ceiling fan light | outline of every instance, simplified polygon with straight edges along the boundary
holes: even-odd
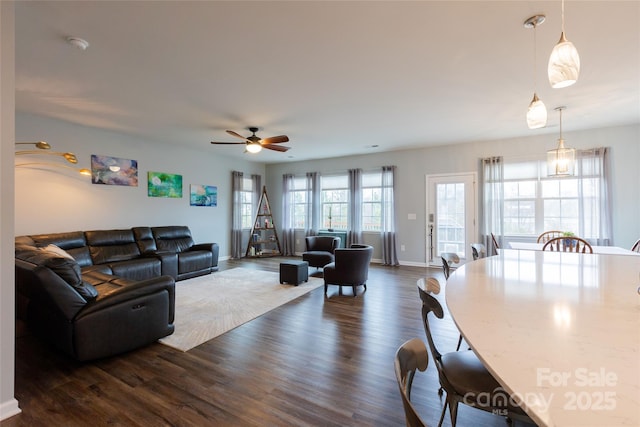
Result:
[[[262,146],[259,143],[255,142],[246,145],[246,150],[251,153],[255,153],[254,154],[259,152],[262,150]]]
[[[572,85],[578,80],[580,69],[580,59],[577,50],[573,44],[565,38],[564,32],[562,32],[559,42],[554,47],[550,56],[548,66],[548,76],[550,84],[553,88],[563,88]]]
[[[536,93],[534,93],[533,98],[528,108],[527,114],[526,116],[529,129],[535,129],[545,127],[547,122],[547,110],[545,105],[538,97]]]

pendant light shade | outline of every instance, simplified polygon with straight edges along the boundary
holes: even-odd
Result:
[[[580,59],[577,50],[573,44],[566,39],[564,25],[564,0],[562,0],[562,30],[560,38],[558,42],[554,47],[550,56],[548,66],[548,76],[550,85],[554,88],[563,88],[572,85],[578,80],[580,69]]]
[[[564,140],[562,136],[562,110],[566,107],[559,107],[555,109],[558,110],[560,115],[560,136],[558,140],[558,146],[556,149],[547,151],[547,162],[548,176],[569,176],[574,175],[575,161],[575,149],[571,148],[566,148],[564,144]]]
[[[538,97],[536,93],[534,93],[533,98],[528,108],[526,117],[529,129],[535,129],[545,127],[547,122],[547,110],[545,105]]]
[[[533,28],[534,32],[534,73],[533,71],[534,79],[534,91],[533,98],[529,105],[526,116],[528,128],[531,129],[535,129],[545,127],[547,122],[547,112],[546,107],[542,101],[539,98],[537,94],[537,57],[536,28],[545,21],[545,15],[536,15],[527,19],[524,23],[525,28]]]

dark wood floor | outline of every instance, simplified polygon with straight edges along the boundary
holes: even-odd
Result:
[[[17,338],[15,393],[23,413],[0,423],[4,427],[33,426],[209,426],[404,426],[404,414],[393,370],[393,360],[396,349],[405,341],[414,337],[424,338],[416,281],[419,277],[433,275],[443,279],[440,270],[412,267],[386,267],[372,265],[367,290],[354,298],[349,287],[339,297],[337,287],[330,287],[328,299],[320,288],[206,343],[186,353],[158,344],[116,357],[85,364],[77,363],[53,350],[28,333]],[[428,425],[436,426],[443,403],[437,393],[438,385],[435,366],[430,364],[427,372],[415,375],[413,399]],[[461,406],[457,426],[506,426],[504,419],[479,410]],[[458,333],[449,316],[436,329],[440,351],[455,350]],[[238,267],[277,271],[280,258],[221,262],[221,270]]]

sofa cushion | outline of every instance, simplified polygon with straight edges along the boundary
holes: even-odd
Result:
[[[151,228],[149,227],[135,227],[132,228],[136,242],[137,242],[139,249],[142,254],[147,254],[154,253],[158,250],[156,244]]]
[[[86,242],[84,234],[82,231],[75,231],[73,232],[68,232],[47,234],[43,234],[28,236],[34,243],[34,246],[45,247],[50,244],[55,245],[64,250],[76,260],[81,267],[84,267],[92,264],[92,262]],[[18,241],[19,237],[15,240]]]
[[[140,251],[134,237],[132,229],[123,229],[121,230],[97,230],[85,232],[86,240],[90,248],[91,257],[94,264],[104,264],[134,259],[140,256]]]
[[[87,302],[95,300],[98,294],[95,288],[87,283],[83,282],[80,267],[73,257],[55,245],[47,245],[46,247],[40,248],[21,246],[17,247],[15,257],[33,264],[41,265],[50,269],[78,292]]]
[[[158,251],[165,252],[171,252],[180,253],[189,250],[194,244],[190,230],[187,226],[168,226],[164,227],[153,227],[152,230],[155,238]]]

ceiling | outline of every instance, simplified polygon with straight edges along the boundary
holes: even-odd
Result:
[[[19,1],[16,5],[16,110],[82,125],[130,134],[161,144],[181,144],[213,153],[269,163],[323,158],[457,143],[549,134],[554,143],[558,133],[557,106],[564,105],[563,132],[640,123],[640,1],[566,1],[565,8],[566,36],[580,52],[582,68],[578,83],[566,89],[551,89],[546,78],[547,59],[561,32],[561,1],[352,1],[194,1],[67,1]],[[257,155],[245,154],[242,146],[210,145],[210,141],[240,141],[224,133],[227,128],[248,136],[248,126],[260,127],[259,136],[289,135],[291,151],[280,153],[264,150]],[[528,130],[524,115],[536,87],[549,112],[549,123],[545,129]],[[534,31],[522,25],[529,16],[542,13],[548,18],[536,31],[538,72],[534,72]],[[66,43],[67,36],[81,37],[91,44],[84,52]]]

